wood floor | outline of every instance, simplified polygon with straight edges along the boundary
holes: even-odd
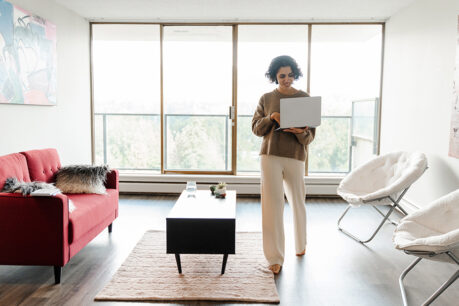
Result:
[[[292,222],[291,211],[287,205],[285,209],[286,256],[282,272],[275,278],[282,305],[402,305],[398,282],[398,277],[414,258],[394,249],[391,238],[394,227],[389,224],[385,224],[375,239],[366,246],[357,243],[341,233],[336,228],[336,221],[346,206],[343,201],[335,199],[309,199],[306,204],[308,217],[308,244],[306,256],[300,258],[296,257],[293,245]],[[108,302],[93,302],[94,296],[106,285],[146,230],[150,229],[165,230],[165,218],[179,196],[121,196],[119,218],[114,222],[113,231],[110,235],[105,230],[74,257],[64,268],[60,285],[54,285],[53,267],[23,266],[0,266],[0,305],[130,305],[134,303]],[[419,305],[457,270],[457,266],[423,260],[407,277],[405,282],[407,286],[410,305]],[[261,211],[259,198],[238,198],[237,215],[237,231],[261,231]],[[342,224],[358,233],[367,233],[379,222],[379,217],[374,210],[359,208],[351,211]],[[433,305],[459,305],[459,281],[455,282]],[[214,303],[193,302],[186,305],[205,305]]]

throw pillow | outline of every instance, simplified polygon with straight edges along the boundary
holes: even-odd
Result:
[[[60,189],[64,193],[88,193],[105,194],[106,190],[104,184],[106,180],[106,175],[111,171],[108,165],[99,166],[83,165],[72,165],[63,167],[56,172],[56,187]]]

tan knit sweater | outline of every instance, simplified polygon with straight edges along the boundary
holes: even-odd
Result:
[[[283,98],[303,97],[310,96],[305,92],[300,90],[295,95],[286,95],[282,94],[276,89],[273,91],[265,94],[261,97],[252,120],[252,130],[254,134],[263,138],[260,155],[272,155],[305,161],[306,157],[308,144],[313,141],[315,134],[315,128],[312,128],[308,131],[300,134],[296,134],[288,132],[278,131],[274,131],[278,126],[276,122],[270,119],[271,114],[274,112],[280,112],[280,99]]]

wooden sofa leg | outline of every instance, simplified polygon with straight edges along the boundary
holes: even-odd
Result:
[[[54,266],[54,272],[55,280],[55,284],[60,284],[61,275],[62,267],[58,266]]]
[[[111,233],[112,231],[112,224],[113,226],[112,222],[108,227],[108,232]]]

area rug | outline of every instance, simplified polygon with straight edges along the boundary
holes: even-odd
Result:
[[[189,301],[197,300],[206,301],[222,301],[264,303],[279,303],[279,298],[272,273],[269,269],[262,252],[262,240],[261,233],[247,232],[236,234],[236,254],[228,257],[225,274],[221,275],[221,270],[223,255],[208,255],[186,254],[181,255],[182,275],[178,273],[174,254],[166,254],[166,233],[161,231],[147,231],[112,279],[100,293],[95,297],[96,301]]]

